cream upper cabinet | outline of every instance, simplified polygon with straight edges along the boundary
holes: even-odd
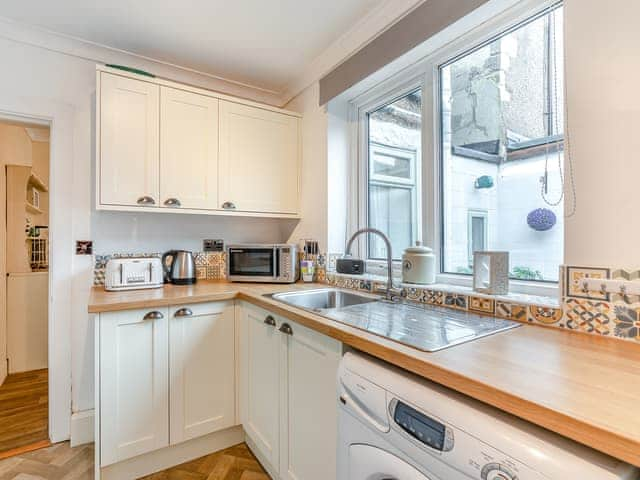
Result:
[[[297,117],[228,101],[220,101],[220,200],[222,208],[228,208],[251,212],[297,213],[299,196],[299,121]]]
[[[235,319],[233,302],[215,302],[171,307],[169,313],[170,414],[170,443],[175,444],[230,427],[236,424],[235,419],[236,386],[235,377]]]
[[[295,218],[299,216],[300,136],[300,116],[295,113],[234,98],[162,79],[143,77],[100,65],[98,69],[97,109],[97,162],[96,209],[104,210],[163,212]]]
[[[98,205],[137,207],[142,206],[149,207],[159,205],[159,86],[152,83],[109,74],[100,72],[99,129],[98,149],[99,167],[98,171],[99,185]]]
[[[160,116],[161,120],[160,143],[160,205],[165,208],[207,209],[212,210],[218,207],[218,99],[198,94],[167,87],[161,87],[160,96]]]
[[[168,389],[169,375],[168,352],[168,308],[146,309],[101,314],[99,321],[99,349],[100,353],[99,376],[100,458],[102,467],[169,445],[169,402]]]

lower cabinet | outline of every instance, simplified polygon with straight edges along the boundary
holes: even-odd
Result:
[[[235,343],[234,310],[233,302],[222,302],[173,307],[169,310],[169,341],[170,443],[174,444],[221,430],[235,425]]]
[[[96,403],[99,407],[100,465],[104,467],[136,456],[224,429],[236,425],[235,410],[236,397],[235,372],[235,326],[233,302],[214,302],[175,307],[102,313],[99,318],[99,397]]]
[[[165,448],[168,455],[175,444],[179,450],[216,431],[225,436],[229,428],[242,423],[248,442],[275,480],[325,480],[335,478],[337,427],[336,377],[342,350],[340,342],[268,311],[244,302],[222,301],[179,306],[100,313],[96,326],[96,419],[98,471],[107,466],[109,471],[131,464],[123,461],[146,454],[159,450]],[[236,415],[236,398],[239,398],[239,416]]]
[[[337,408],[336,389],[336,377],[342,350],[340,342],[247,303],[243,303],[241,310],[240,338],[241,420],[254,449],[271,473],[278,478],[289,480],[324,480],[336,477]]]
[[[100,456],[102,467],[167,446],[169,442],[169,402],[168,389],[169,373],[168,350],[168,308],[149,310],[135,310],[101,314],[99,327],[100,359],[99,363],[100,407]]]
[[[277,466],[279,461],[279,432],[280,380],[280,347],[282,340],[281,335],[276,328],[276,318],[268,312],[248,304],[242,304],[240,328],[240,419],[246,434],[250,437],[262,456],[261,460],[272,466]]]

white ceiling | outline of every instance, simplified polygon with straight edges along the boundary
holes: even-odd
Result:
[[[321,53],[362,18],[382,4],[384,0],[191,0],[181,2],[174,0],[43,0],[0,1],[0,16],[23,23],[209,74],[280,93]]]

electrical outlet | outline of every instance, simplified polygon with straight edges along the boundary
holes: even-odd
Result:
[[[203,242],[203,252],[222,252],[224,249],[224,241],[221,239],[204,239]]]

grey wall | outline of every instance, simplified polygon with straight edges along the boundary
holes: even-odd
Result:
[[[487,2],[489,0],[427,0],[352,56],[329,73],[320,80],[320,93],[319,101],[322,106],[347,89],[402,55],[453,23]]]

